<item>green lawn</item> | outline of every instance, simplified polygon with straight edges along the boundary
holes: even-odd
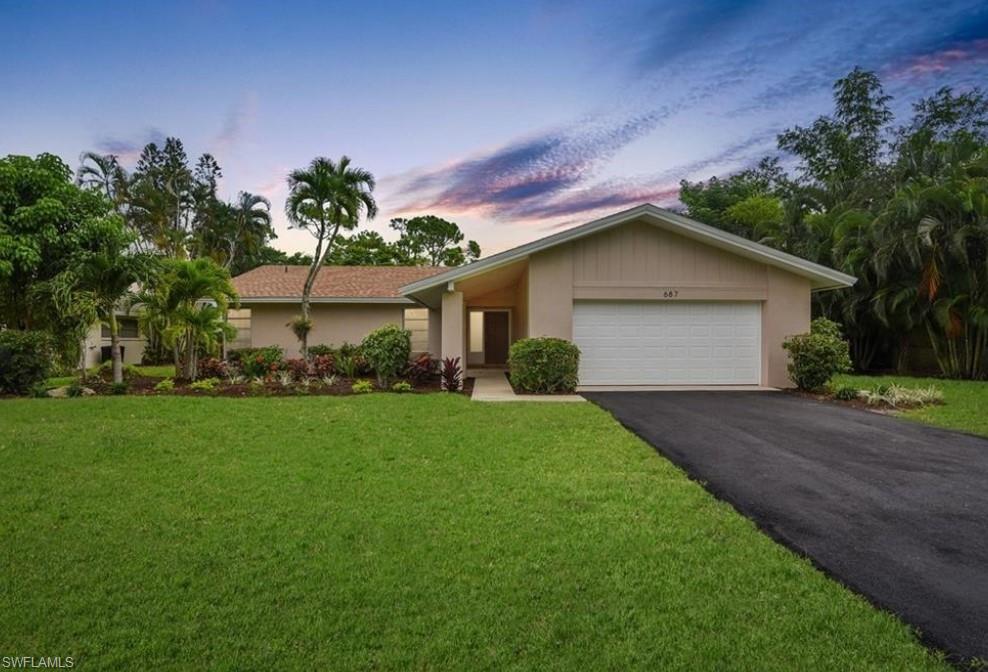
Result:
[[[80,669],[311,669],[798,670],[899,670],[948,669],[921,646],[899,620],[875,609],[775,543],[591,404],[479,404],[458,396],[377,394],[364,397],[254,398],[127,397],[0,401],[0,566],[0,651],[4,655],[73,655]]]
[[[839,376],[836,382],[858,386],[864,389],[882,383],[895,383],[909,387],[923,387],[935,385],[943,390],[945,404],[902,412],[902,416],[930,424],[952,429],[956,429],[988,436],[988,381],[967,381],[909,377],[905,376]]]

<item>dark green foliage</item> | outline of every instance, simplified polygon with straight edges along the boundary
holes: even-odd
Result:
[[[333,356],[336,354],[336,350],[329,345],[323,344],[309,345],[308,352],[311,357],[326,356]]]
[[[411,333],[397,325],[389,324],[375,330],[366,336],[361,344],[361,351],[367,362],[375,374],[380,387],[387,388],[391,380],[401,374],[407,368],[411,347]]]
[[[844,401],[852,401],[857,399],[860,392],[858,388],[850,385],[840,385],[833,390],[833,398]]]
[[[238,364],[243,374],[248,377],[263,377],[268,375],[279,368],[284,358],[284,350],[278,346],[269,346],[258,348],[247,348],[232,350],[227,354],[231,362]]]
[[[512,384],[521,391],[529,393],[541,393],[572,392],[578,384],[578,373],[580,352],[576,345],[563,339],[543,337],[522,339],[511,345],[509,356],[510,377]]]
[[[50,338],[46,333],[30,331],[2,330],[0,334],[0,394],[25,394],[37,386],[42,385],[49,375],[51,370]]]
[[[124,382],[116,382],[110,384],[110,391],[112,395],[123,395],[127,394],[128,390],[128,383]]]
[[[817,318],[811,325],[810,333],[791,336],[784,341],[783,348],[789,352],[788,370],[790,377],[799,389],[810,391],[821,389],[837,374],[850,371],[851,365],[848,342],[841,337],[838,325],[824,318]]]

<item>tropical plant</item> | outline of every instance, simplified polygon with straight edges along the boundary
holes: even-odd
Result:
[[[364,394],[374,392],[374,385],[370,380],[362,379],[364,380],[359,380],[353,383],[351,387],[352,392],[356,394]]]
[[[447,357],[442,360],[440,378],[441,376],[441,390],[451,392],[459,391],[462,387],[462,368],[460,362],[460,357],[451,358]]]
[[[139,284],[151,282],[157,271],[156,259],[147,254],[131,251],[135,237],[125,229],[121,218],[115,216],[88,220],[79,232],[80,246],[72,256],[68,267],[52,280],[51,284],[56,303],[66,315],[76,316],[81,326],[87,326],[98,320],[109,327],[111,345],[112,383],[123,383],[123,366],[117,313],[134,295],[133,288]]]
[[[170,378],[166,378],[155,385],[154,390],[160,393],[169,393],[173,392],[175,388],[175,384],[174,380]]]
[[[204,379],[196,380],[189,385],[189,389],[196,391],[202,391],[209,392],[214,391],[221,381],[216,378],[202,378]]]
[[[217,352],[223,339],[233,339],[237,330],[225,320],[228,307],[238,298],[230,280],[229,273],[210,259],[201,258],[194,260],[171,260],[159,280],[163,285],[158,289],[168,296],[165,302],[169,315],[169,325],[164,335],[166,343],[179,347],[183,353],[183,377],[194,381],[198,376],[198,358],[200,350],[209,353]]]
[[[310,303],[312,288],[327,255],[332,249],[340,230],[351,230],[357,227],[361,216],[371,219],[377,214],[377,205],[372,195],[375,184],[374,177],[368,171],[352,166],[349,157],[343,156],[338,162],[322,157],[315,158],[306,168],[293,171],[288,178],[290,193],[286,202],[286,214],[294,227],[309,231],[316,240],[316,248],[302,289],[301,306],[301,319],[310,320]],[[308,331],[300,337],[302,356],[308,359],[307,342]]]
[[[412,385],[406,381],[396,381],[391,387],[391,391],[398,393],[404,393],[411,392],[413,389]]]
[[[406,374],[413,383],[420,384],[430,379],[437,371],[439,364],[439,360],[433,358],[430,353],[422,353],[413,360],[408,366]]]

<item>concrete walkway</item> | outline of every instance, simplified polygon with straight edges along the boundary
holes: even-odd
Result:
[[[519,395],[514,392],[508,381],[503,369],[474,369],[467,372],[466,377],[473,377],[475,381],[471,399],[475,401],[489,402],[522,401],[547,402],[585,402],[584,398],[578,395]]]

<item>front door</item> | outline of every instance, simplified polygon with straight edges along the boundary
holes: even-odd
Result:
[[[485,311],[483,320],[484,346],[484,363],[488,365],[502,365],[507,362],[509,337],[509,316],[507,311]]]

